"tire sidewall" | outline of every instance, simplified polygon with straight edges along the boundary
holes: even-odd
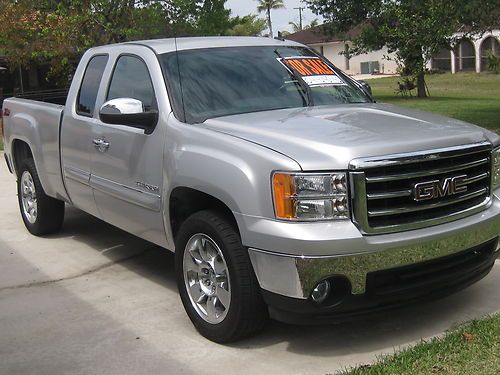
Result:
[[[197,329],[205,336],[214,341],[225,341],[225,336],[230,336],[236,325],[241,311],[241,281],[238,274],[238,270],[235,269],[235,263],[232,251],[236,247],[242,248],[241,242],[238,237],[238,243],[231,243],[227,237],[223,236],[213,223],[203,218],[203,215],[196,214],[188,218],[181,228],[176,239],[175,264],[177,282],[180,296],[186,311],[190,319]],[[186,244],[191,237],[198,233],[202,233],[210,237],[219,247],[223,254],[229,273],[231,293],[231,299],[229,309],[226,316],[222,322],[215,324],[210,323],[206,321],[200,316],[193,306],[185,286],[183,265],[183,261]],[[231,236],[237,235],[234,231]],[[225,335],[220,333],[225,331]]]
[[[31,234],[38,236],[58,232],[63,224],[64,217],[65,205],[63,201],[47,196],[43,188],[38,175],[34,160],[30,158],[23,161],[20,165],[17,177],[17,189],[18,201],[22,219],[26,227]],[[35,222],[31,223],[25,216],[22,201],[22,190],[21,177],[25,171],[30,172],[35,189],[37,204],[37,214]]]
[[[43,190],[39,181],[33,161],[27,160],[23,162],[19,171],[17,182],[18,201],[22,219],[24,223],[28,230],[32,233],[36,233],[41,230],[40,225],[40,199],[43,193]],[[21,178],[24,172],[28,171],[32,177],[35,188],[37,203],[37,216],[35,222],[33,223],[30,222],[25,215],[23,207],[22,196],[23,193],[22,190]]]

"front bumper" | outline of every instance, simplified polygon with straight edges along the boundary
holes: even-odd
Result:
[[[446,257],[475,247],[493,241],[492,257],[497,257],[500,250],[498,239],[500,235],[500,199],[494,196],[491,206],[482,212],[457,221],[412,231],[372,236],[363,236],[352,229],[352,223],[344,223],[347,231],[341,232],[335,231],[335,238],[329,239],[324,227],[320,236],[313,241],[306,241],[318,231],[316,224],[309,224],[309,228],[313,233],[307,231],[307,225],[299,225],[294,228],[294,224],[284,223],[266,225],[258,223],[248,227],[250,231],[256,228],[263,228],[262,238],[270,238],[281,249],[277,251],[249,246],[248,242],[254,242],[256,232],[242,232],[243,243],[249,247],[249,255],[258,280],[263,290],[281,296],[304,300],[310,299],[311,292],[319,281],[338,276],[346,278],[350,285],[350,294],[357,296],[365,294],[368,275],[378,271],[393,269]],[[286,245],[290,246],[291,253],[286,253],[281,250]],[[299,236],[307,240],[292,241]],[[331,254],[324,254],[329,247]],[[358,247],[353,251],[354,246]]]
[[[264,298],[269,307],[270,316],[277,320],[294,324],[321,324],[355,319],[368,314],[372,315],[396,307],[408,305],[414,303],[427,302],[450,294],[465,288],[481,279],[490,272],[500,252],[493,253],[493,249],[497,246],[497,239],[453,255],[421,263],[388,270],[379,271],[368,274],[366,291],[363,295],[346,294],[342,295],[338,293],[319,305],[310,300],[291,298],[269,292],[263,291]],[[334,279],[334,287],[339,279]]]

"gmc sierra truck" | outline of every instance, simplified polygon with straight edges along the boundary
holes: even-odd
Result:
[[[29,232],[41,236],[61,229],[66,205],[74,206],[128,232],[175,252],[176,276],[181,300],[191,321],[201,334],[215,342],[226,342],[247,336],[262,328],[269,317],[291,323],[324,323],[343,320],[416,301],[426,301],[461,289],[487,276],[500,252],[500,136],[474,125],[436,115],[375,103],[366,85],[352,79],[310,48],[295,42],[265,38],[215,37],[141,41],[92,48],[84,54],[74,76],[65,105],[15,98],[6,99],[3,104],[5,157],[8,167],[17,178],[20,213]]]

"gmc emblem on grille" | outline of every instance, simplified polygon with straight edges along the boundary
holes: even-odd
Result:
[[[423,201],[462,193],[467,191],[467,175],[459,175],[459,176],[444,178],[444,179],[425,182],[415,184],[413,190],[413,197],[415,201]]]

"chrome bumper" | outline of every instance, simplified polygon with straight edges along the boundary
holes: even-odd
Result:
[[[353,294],[363,294],[365,291],[367,274],[371,272],[403,266],[426,261],[454,254],[500,237],[500,203],[499,199],[494,199],[493,206],[481,213],[453,222],[434,227],[388,235],[371,236],[371,239],[378,238],[377,244],[366,241],[363,248],[355,253],[338,255],[310,256],[280,253],[249,247],[249,255],[261,288],[268,291],[293,298],[307,299],[317,282],[332,276],[345,276],[351,282]],[[381,243],[385,243],[386,249],[380,249]],[[498,256],[500,249],[498,242],[496,252]],[[332,248],[337,247],[332,242]]]

